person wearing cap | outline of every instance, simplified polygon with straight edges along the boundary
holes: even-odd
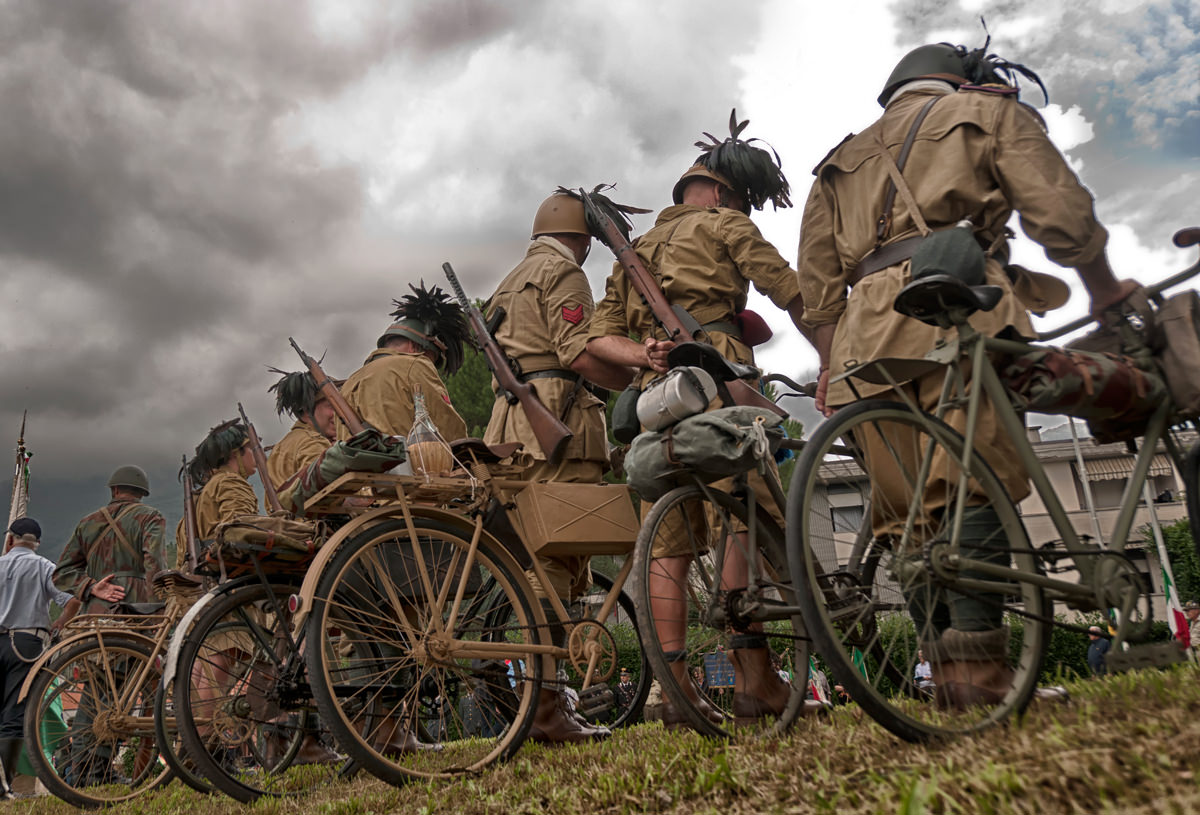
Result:
[[[629,367],[607,363],[586,351],[589,324],[595,306],[588,281],[581,265],[589,254],[592,238],[586,222],[583,204],[578,194],[562,189],[542,202],[533,219],[531,241],[521,262],[501,282],[486,305],[489,324],[502,315],[492,335],[517,369],[522,382],[532,382],[540,402],[574,432],[558,462],[549,462],[520,403],[512,403],[492,379],[496,398],[483,440],[492,446],[519,441],[523,446],[513,460],[525,468],[519,477],[532,481],[600,483],[609,464],[604,402],[585,385],[586,381],[608,389],[624,389],[634,374]],[[561,689],[544,687],[530,735],[535,741],[557,743],[597,739],[609,735],[607,728],[595,727],[570,714],[563,701]],[[554,592],[567,605],[590,586],[589,557],[537,556]],[[537,595],[542,598],[550,620],[558,615],[545,599],[547,591],[532,570],[526,572]],[[621,210],[598,193],[593,198],[628,228]],[[561,640],[566,633],[556,625],[551,631]]]
[[[282,491],[300,471],[318,459],[337,437],[337,416],[329,400],[321,396],[311,374],[307,372],[286,373],[271,369],[284,375],[269,389],[276,394],[277,415],[289,414],[295,420],[288,433],[273,446],[266,460],[267,476],[278,491]]]
[[[84,604],[84,613],[100,613],[113,611],[109,602],[93,594],[92,587],[103,575],[111,574],[125,591],[124,601],[136,603],[155,601],[150,580],[166,567],[164,548],[165,519],[160,511],[142,502],[151,493],[148,477],[139,466],[125,465],[116,469],[107,482],[111,502],[84,517],[78,524],[60,556],[54,578],[60,588],[71,593]]]
[[[11,785],[22,746],[25,701],[18,701],[21,688],[34,662],[48,644],[51,636],[75,615],[81,604],[78,598],[56,586],[53,579],[54,563],[36,554],[41,535],[41,527],[33,518],[16,518],[5,534],[4,553],[0,558],[0,690],[4,694],[0,711],[0,762],[3,766],[4,786],[3,797],[12,798]],[[125,597],[125,591],[110,573],[89,584],[89,596],[107,602],[115,602]],[[50,621],[49,606],[52,601],[63,610],[52,626]]]
[[[1106,655],[1110,647],[1110,641],[1099,626],[1091,625],[1088,630],[1089,643],[1086,658],[1093,675],[1102,675],[1106,673]]]
[[[1027,311],[1043,312],[1063,304],[1069,292],[1061,280],[1008,265],[1007,224],[1016,210],[1025,233],[1044,247],[1048,259],[1077,271],[1089,293],[1094,315],[1121,301],[1137,287],[1132,281],[1117,281],[1104,254],[1108,234],[1095,218],[1092,198],[1047,136],[1044,123],[1033,109],[1018,101],[1014,78],[1018,72],[1042,84],[1031,71],[985,52],[942,43],[915,48],[897,64],[878,99],[884,114],[860,134],[847,137],[817,166],[803,216],[797,266],[809,324],[821,364],[816,406],[826,412],[855,400],[847,380],[829,381],[853,365],[885,357],[919,359],[951,333],[897,313],[892,307],[898,293],[911,279],[909,260],[924,237],[965,222],[986,257],[985,281],[1005,294],[993,310],[974,313],[970,324],[983,334],[1035,336]],[[961,597],[948,604],[926,602],[923,586],[914,590],[911,607],[942,703],[958,708],[1001,698],[1012,682],[1001,603],[987,596]],[[992,467],[1016,503],[1030,493],[1028,477],[985,394],[976,427],[975,449]],[[992,508],[983,504],[966,515],[962,544],[965,555],[1008,563],[1007,551],[986,550],[985,540],[999,531],[999,520]],[[903,490],[902,479],[872,478],[875,534],[881,536],[897,531],[904,520],[882,510],[907,503],[905,498],[887,493],[890,486]],[[906,385],[921,406],[930,410],[940,396],[942,370]],[[862,434],[866,461],[887,462],[892,446]],[[855,380],[855,386],[862,397],[888,396],[888,387]],[[962,433],[966,410],[952,410],[943,418]],[[930,494],[925,506],[936,510],[939,498]]]
[[[406,437],[413,427],[415,415],[415,393],[421,391],[431,419],[445,441],[467,437],[466,424],[453,406],[438,369],[449,375],[457,371],[463,360],[463,345],[468,329],[461,308],[436,286],[427,290],[423,284],[419,287],[409,286],[413,293],[395,302],[394,322],[378,337],[376,349],[368,355],[363,366],[352,374],[341,387],[342,395],[364,423],[388,435]],[[338,439],[347,440],[352,435],[344,425],[338,425]]]
[[[738,123],[733,115],[728,139],[700,145],[702,153],[671,190],[674,204],[660,212],[653,227],[636,241],[636,252],[649,271],[659,280],[668,303],[685,309],[700,324],[709,343],[729,361],[754,365],[753,344],[770,336],[749,336],[744,311],[751,284],[789,315],[799,331],[804,307],[795,273],[773,245],[766,240],[748,215],[769,201],[777,208],[790,206],[789,188],[776,156],[739,138],[747,123]],[[605,294],[592,317],[587,350],[607,362],[639,369],[634,383],[642,387],[667,370],[667,353],[674,346],[618,262],[607,280]],[[691,559],[691,535],[685,529],[658,538],[650,569],[651,595],[657,599],[657,633],[680,686],[713,723],[721,723],[722,714],[706,702],[690,678],[686,663],[685,582]],[[738,723],[745,724],[783,712],[791,691],[771,667],[766,636],[759,627],[731,637],[729,653],[736,670],[732,708]],[[750,480],[760,503],[783,529],[783,518],[760,475],[751,472]],[[744,575],[747,567],[740,546],[731,546],[725,574]],[[684,716],[664,701],[663,722],[670,726],[682,724]],[[694,523],[703,524],[703,516],[698,513]]]

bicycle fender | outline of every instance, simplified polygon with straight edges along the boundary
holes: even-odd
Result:
[[[184,615],[180,620],[171,636],[164,662],[162,678],[162,688],[169,689],[174,678],[178,659],[184,640],[194,621],[204,609],[216,598],[231,590],[257,580],[257,576],[249,575],[225,582],[212,589],[200,598]]]
[[[44,652],[34,663],[24,680],[19,692],[18,701],[24,701],[36,676],[49,660],[60,651],[83,640],[93,639],[98,636],[98,631],[85,631],[71,636],[55,644]],[[154,640],[141,634],[131,631],[124,631],[117,629],[108,629],[104,633],[113,638],[119,638],[139,641],[153,649]]]

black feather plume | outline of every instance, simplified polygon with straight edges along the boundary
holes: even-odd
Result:
[[[469,328],[461,306],[437,285],[427,290],[422,280],[419,286],[408,285],[412,293],[392,302],[396,309],[390,315],[399,320],[412,320],[425,324],[420,333],[427,335],[433,348],[439,355],[438,364],[446,374],[452,375],[460,368],[464,360],[464,344],[469,334]]]
[[[231,419],[211,429],[204,439],[195,449],[195,455],[188,465],[194,482],[198,485],[205,483],[215,469],[223,465],[233,453],[244,445],[248,438],[248,431],[239,419]]]
[[[768,200],[776,209],[791,207],[789,184],[781,169],[781,161],[777,152],[767,144],[768,150],[754,146],[755,142],[767,143],[758,138],[740,139],[750,120],[738,122],[735,108],[731,113],[729,124],[730,136],[721,141],[708,132],[703,133],[710,141],[697,141],[694,145],[702,151],[696,162],[703,165],[709,170],[728,179],[734,190],[750,206],[761,211]]]
[[[277,414],[281,415],[286,412],[296,419],[311,418],[319,397],[317,385],[311,374],[306,371],[287,372],[273,367],[269,371],[282,375],[280,379],[268,389],[275,394]]]
[[[617,203],[601,193],[606,190],[615,189],[615,184],[597,184],[588,194],[594,204],[615,223],[623,235],[628,241],[633,225],[627,216],[631,214],[643,214],[652,210]],[[585,218],[588,229],[592,236],[603,241],[603,228],[585,211]],[[581,190],[574,190],[559,186],[555,192],[559,194],[565,194],[577,199],[581,199]]]
[[[1021,64],[1011,62],[995,54],[986,53],[990,43],[990,38],[985,21],[982,16],[980,20],[987,36],[982,47],[968,50],[965,46],[943,43],[954,48],[963,62],[965,74],[971,84],[978,85],[999,84],[1019,88],[1018,74],[1037,84],[1043,96],[1044,102],[1048,104],[1048,92],[1043,82],[1035,72]]]

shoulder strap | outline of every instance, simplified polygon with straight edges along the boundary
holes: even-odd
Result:
[[[102,507],[101,513],[109,526],[122,544],[130,551],[134,551],[132,544],[119,526],[116,520],[109,512],[107,507]],[[117,518],[123,517],[134,504],[129,504],[118,512]]]
[[[891,227],[891,215],[896,194],[898,190],[912,214],[913,218],[922,234],[928,234],[929,230],[902,175],[903,170],[919,129],[933,105],[942,97],[939,95],[932,98],[924,105],[913,122],[907,134],[898,157],[893,159],[882,139],[880,130],[876,129],[875,136],[890,177],[883,210],[877,221],[877,232],[876,249],[882,244]]]

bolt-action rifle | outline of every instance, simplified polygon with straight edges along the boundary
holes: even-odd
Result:
[[[703,332],[701,325],[681,306],[673,305],[666,299],[661,287],[642,262],[629,240],[620,230],[615,222],[594,203],[585,189],[579,191],[589,225],[598,227],[599,233],[595,236],[611,250],[629,278],[633,287],[643,299],[670,340],[676,343],[695,342]],[[765,408],[785,418],[788,413],[743,380],[734,380],[726,383],[732,402],[737,405]]]
[[[329,401],[335,412],[349,430],[352,435],[356,435],[364,430],[365,426],[358,414],[349,404],[342,395],[338,387],[325,373],[317,360],[308,355],[301,349],[293,338],[289,337],[289,342],[300,357],[314,381],[321,397]]]
[[[267,472],[266,456],[260,439],[253,425],[248,419],[241,403],[239,401],[238,410],[241,418],[247,429],[250,447],[260,479],[264,487],[264,492],[270,512],[277,512],[283,509],[275,487]]]
[[[185,454],[182,458],[182,466],[184,497],[183,507],[184,513],[183,527],[186,545],[185,559],[188,573],[194,574],[198,564],[198,536],[194,504],[194,484]]]
[[[507,395],[510,404],[520,403],[538,443],[546,454],[550,465],[554,466],[560,462],[566,446],[573,437],[573,432],[540,401],[532,384],[521,381],[514,372],[511,361],[497,343],[488,329],[482,313],[467,298],[449,262],[445,262],[443,269],[468,320],[473,335],[499,385]]]

